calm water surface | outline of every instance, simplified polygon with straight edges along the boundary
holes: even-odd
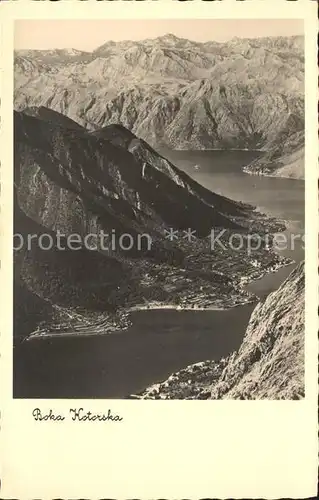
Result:
[[[38,398],[122,398],[142,390],[148,385],[166,378],[170,373],[197,361],[208,359],[219,359],[239,348],[251,313],[254,306],[248,305],[227,311],[175,311],[169,310],[133,312],[132,317],[133,325],[128,331],[105,336],[45,338],[24,342],[22,346],[14,350],[14,396]],[[200,183],[215,192],[240,201],[251,203],[264,212],[288,221],[288,232],[304,233],[304,182],[284,179],[250,176],[242,172],[241,168],[252,160],[257,154],[246,151],[220,152],[216,151],[196,152],[174,152],[166,152],[166,156]],[[275,290],[292,270],[290,266],[250,284],[248,289],[262,297]],[[304,257],[301,244],[296,244],[296,249],[282,252],[298,261]],[[200,169],[193,169],[196,164]]]
[[[175,371],[197,361],[208,359],[219,359],[238,349],[241,343],[245,328],[253,309],[252,304],[222,312],[208,311],[187,311],[159,310],[134,312],[132,315],[133,327],[127,331],[103,336],[77,337],[62,337],[36,339],[22,343],[22,350],[15,352],[15,368],[14,389],[15,397],[50,398],[122,398],[140,391],[149,385],[166,377]]]

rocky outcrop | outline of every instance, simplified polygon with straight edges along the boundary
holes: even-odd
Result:
[[[270,294],[263,303],[258,304],[252,315],[240,350],[231,356],[218,382],[212,386],[211,399],[225,398],[238,399],[301,399],[304,395],[304,341],[305,299],[305,286],[304,263],[300,263],[294,270],[277,291]]]
[[[250,174],[271,176],[276,177],[282,177],[296,179],[304,179],[305,174],[304,165],[304,157],[305,153],[304,144],[304,132],[302,131],[293,134],[283,139],[281,143],[275,145],[263,156],[255,160],[244,168],[245,172]]]
[[[206,361],[192,365],[172,375],[165,381],[146,389],[140,397],[144,399],[300,399],[304,397],[304,377],[305,279],[303,262],[295,268],[279,289],[269,295],[265,300],[257,305],[252,314],[240,349],[218,363],[214,361]]]
[[[304,66],[303,37],[282,37],[251,39],[234,39],[225,43],[210,42],[199,43],[169,35],[141,41],[107,42],[90,54],[66,51],[22,51],[15,54],[15,106],[19,111],[31,106],[45,106],[64,114],[81,125],[91,130],[96,130],[111,124],[121,124],[152,145],[183,149],[234,148],[270,149],[281,135],[288,131],[289,135],[304,130],[304,92],[303,88]]]

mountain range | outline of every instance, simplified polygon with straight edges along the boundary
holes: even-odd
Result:
[[[168,34],[157,38],[138,41],[107,42],[90,53],[73,49],[57,50],[22,50],[15,52],[15,106],[17,110],[43,106],[63,114],[90,131],[99,130],[108,125],[118,124],[123,126],[158,150],[162,148],[185,149],[260,149],[266,152],[264,160],[257,161],[247,170],[252,173],[303,178],[304,116],[304,58],[303,37],[272,37],[253,39],[233,39],[225,43],[211,42],[200,43]],[[291,141],[295,146],[294,152],[289,151]]]

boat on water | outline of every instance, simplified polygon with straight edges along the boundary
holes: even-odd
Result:
[[[197,170],[201,169],[200,168],[200,166],[196,164],[195,166],[194,164],[194,169]]]

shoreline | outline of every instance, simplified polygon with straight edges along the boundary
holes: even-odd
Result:
[[[262,299],[257,294],[248,290],[246,287],[272,274],[275,274],[286,267],[296,265],[294,260],[289,259],[282,262],[274,267],[271,267],[264,272],[249,276],[242,276],[237,285],[241,291],[250,295],[238,303],[234,303],[228,306],[215,305],[213,304],[205,306],[189,305],[184,306],[180,305],[155,302],[148,304],[136,304],[122,310],[123,313],[128,319],[131,313],[142,311],[149,311],[172,310],[178,312],[182,312],[186,311],[193,312],[202,312],[206,311],[217,312],[222,312],[252,304],[257,304]],[[37,339],[41,339],[75,337],[84,337],[112,335],[128,331],[132,324],[128,321],[126,327],[112,328],[105,328],[104,331],[94,331],[94,325],[92,325],[92,330],[87,332],[73,330],[69,332],[53,331],[46,332],[40,331],[39,333],[33,332],[26,337],[22,342],[28,342]],[[279,287],[273,290],[274,291]]]
[[[239,292],[240,296],[235,296],[232,301],[228,301],[223,297],[219,298],[215,296],[212,303],[203,301],[205,305],[200,305],[200,300],[196,303],[189,302],[185,304],[165,303],[156,300],[149,303],[140,303],[119,307],[118,312],[125,319],[125,323],[120,322],[114,323],[114,318],[110,319],[109,323],[106,321],[102,330],[100,325],[89,324],[83,329],[83,325],[67,328],[63,333],[63,328],[59,329],[55,329],[53,325],[52,330],[46,331],[42,328],[29,334],[22,342],[37,339],[54,338],[105,336],[125,332],[132,327],[132,322],[130,318],[131,313],[142,311],[151,311],[170,310],[178,312],[188,311],[195,312],[208,311],[215,312],[221,312],[251,304],[257,304],[264,297],[254,291],[248,290],[250,286],[269,276],[274,275],[282,269],[288,267],[292,268],[297,264],[295,260],[284,256],[274,250],[270,249],[270,253],[273,254],[272,264],[271,262],[263,268],[259,269],[258,268],[247,274],[247,270],[233,281],[234,291]],[[279,225],[276,229],[278,233],[286,231],[289,221],[276,217],[269,213],[264,212],[261,206],[253,206],[253,212],[260,215],[266,220],[270,222],[276,221]],[[272,290],[273,291],[277,290],[281,283]],[[280,257],[280,263],[275,257]]]
[[[140,305],[132,306],[129,310],[128,308],[128,313],[139,311],[143,311],[148,310],[150,311],[155,310],[174,310],[178,312],[187,311],[225,311],[230,308],[214,306],[214,305],[205,307],[201,306],[182,306],[171,304],[158,304],[150,305]]]
[[[247,166],[242,168],[243,173],[248,174],[246,175],[265,177],[273,178],[290,180],[294,181],[305,182],[305,177],[300,178],[296,177],[292,177],[279,175],[274,175],[273,173],[269,172],[265,172],[257,170],[250,170]]]
[[[253,152],[263,153],[266,151],[263,149],[240,148],[204,148],[190,149],[180,148],[182,149],[176,148],[173,149],[167,148],[169,151],[186,152],[193,151],[191,152],[220,151],[233,151],[250,152],[255,153]]]
[[[216,312],[223,312],[236,307],[248,305],[254,302],[248,302],[244,304],[236,304],[232,307],[224,308],[215,306],[199,307],[181,306],[177,306],[173,304],[159,304],[151,306],[133,306],[124,312],[129,316],[131,312],[148,311],[173,310],[177,312],[182,312],[186,311],[195,312],[201,312],[205,311]],[[69,332],[54,332],[32,333],[21,342],[24,342],[39,339],[75,337],[78,338],[83,337],[100,336],[104,336],[116,334],[128,331],[131,325],[129,325],[125,328],[114,329],[106,332],[97,332],[92,329],[92,333],[87,332],[87,333],[77,331]]]

